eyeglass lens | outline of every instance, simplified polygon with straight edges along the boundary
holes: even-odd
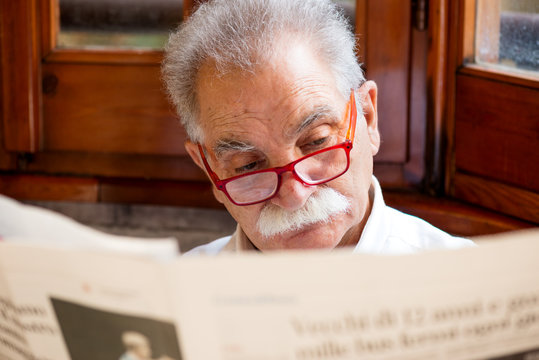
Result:
[[[229,182],[225,186],[230,197],[238,204],[244,204],[258,201],[272,196],[277,187],[278,181],[278,175],[273,171],[263,172],[244,176]]]
[[[306,183],[310,185],[316,185],[342,175],[346,171],[348,163],[347,151],[343,148],[335,148],[307,157],[295,164],[294,169],[299,178]],[[261,201],[273,196],[278,186],[278,176],[276,172],[272,170],[267,170],[269,171],[250,174],[231,181],[226,184],[226,190],[233,201],[239,204],[246,204],[254,202]]]
[[[311,184],[316,184],[332,178],[339,175],[346,170],[347,162],[347,156],[346,151],[342,148],[338,148],[329,150],[304,159],[295,165],[295,170],[298,176],[305,182]]]

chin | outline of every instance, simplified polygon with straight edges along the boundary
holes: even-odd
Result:
[[[336,231],[330,228],[328,223],[316,223],[305,226],[299,230],[295,230],[269,237],[262,238],[261,244],[264,244],[259,248],[263,251],[280,250],[289,250],[326,249],[330,250],[336,247],[341,239],[340,238],[335,238]]]

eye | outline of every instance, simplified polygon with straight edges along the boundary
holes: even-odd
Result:
[[[301,147],[304,153],[309,153],[328,146],[328,144],[330,141],[330,136],[326,136],[324,137],[318,138],[305,144]]]
[[[234,170],[236,174],[240,174],[248,172],[253,171],[260,167],[263,161],[261,160],[257,160],[259,161],[254,161],[247,164],[243,166],[238,167]]]
[[[321,138],[311,142],[312,143],[306,144],[309,146],[319,146],[323,145],[328,141],[328,137],[325,137]]]

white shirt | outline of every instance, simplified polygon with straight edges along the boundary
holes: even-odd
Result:
[[[387,206],[384,201],[381,188],[377,180],[373,175],[371,187],[374,191],[372,210],[358,242],[352,252],[379,254],[409,254],[428,249],[449,249],[475,245],[471,240],[453,236],[435,227],[423,220],[414,216],[406,214]],[[239,225],[233,235],[220,238],[214,241],[190,250],[187,254],[194,254],[215,255],[225,252],[237,252],[255,249]]]

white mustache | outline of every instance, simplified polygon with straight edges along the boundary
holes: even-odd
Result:
[[[263,236],[268,237],[303,228],[304,226],[320,222],[328,223],[333,216],[338,214],[347,212],[350,208],[350,202],[346,197],[334,189],[327,187],[322,187],[310,196],[303,207],[292,212],[287,211],[276,205],[269,203],[262,209],[257,225],[258,230]]]

